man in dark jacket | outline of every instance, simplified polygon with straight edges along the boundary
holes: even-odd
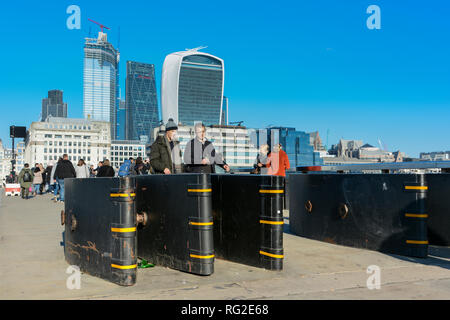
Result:
[[[179,173],[183,172],[181,156],[181,150],[179,146],[179,143],[176,139],[176,132],[178,128],[173,119],[169,119],[165,129],[165,134],[162,136],[158,136],[154,143],[152,144],[151,148],[150,159],[150,163],[155,173],[162,174],[170,174]]]
[[[32,185],[32,183],[34,176],[33,170],[30,169],[28,163],[25,163],[24,167],[19,174],[19,181],[21,188],[21,195],[22,199],[28,199],[29,197],[29,190]]]
[[[215,165],[222,167],[227,172],[231,171],[229,167],[225,162],[221,154],[215,151],[213,144],[205,138],[206,128],[202,123],[198,123],[194,126],[196,137],[188,142],[187,142],[184,154],[184,161],[187,172],[206,173],[215,173]]]
[[[74,167],[72,163],[68,159],[68,155],[64,153],[63,158],[63,159],[58,162],[55,172],[55,176],[60,187],[60,196],[59,200],[60,202],[64,202],[64,179],[69,178],[75,178],[76,176],[76,172]]]
[[[115,171],[110,165],[110,163],[108,159],[105,159],[102,164],[102,166],[98,169],[97,176],[98,177],[114,177],[115,175]]]

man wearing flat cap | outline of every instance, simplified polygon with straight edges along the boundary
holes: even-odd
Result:
[[[182,173],[183,169],[182,164],[181,150],[179,146],[179,142],[176,138],[176,134],[178,127],[171,117],[165,126],[165,134],[157,137],[157,138],[151,147],[150,158],[150,163],[156,174],[169,174]]]

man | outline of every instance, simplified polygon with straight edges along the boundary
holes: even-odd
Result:
[[[196,137],[187,143],[186,146],[184,156],[184,164],[185,162],[187,172],[204,173],[214,173],[215,171],[214,165],[218,165],[223,168],[227,172],[231,171],[229,167],[224,161],[222,155],[216,152],[211,142],[206,140],[206,127],[201,123],[197,123],[194,127]]]
[[[286,177],[285,171],[289,169],[290,169],[290,165],[289,160],[287,155],[282,149],[282,145],[280,144],[276,144],[267,159],[266,167],[269,168],[267,174],[271,175],[282,176]]]
[[[179,146],[179,143],[176,138],[176,134],[178,127],[171,117],[166,125],[165,132],[164,136],[158,136],[154,143],[152,144],[151,148],[150,159],[150,163],[155,173],[160,174],[172,174],[179,173],[183,172],[181,157],[181,150]]]
[[[32,184],[34,176],[33,170],[30,169],[28,163],[24,163],[24,168],[20,171],[19,176],[19,181],[21,188],[21,195],[22,199],[29,199],[29,190]]]
[[[63,159],[58,162],[57,167],[55,171],[55,176],[60,187],[60,196],[59,200],[60,202],[64,202],[64,179],[69,178],[75,178],[76,176],[76,172],[74,167],[72,163],[68,159],[68,155],[64,153],[63,158]]]

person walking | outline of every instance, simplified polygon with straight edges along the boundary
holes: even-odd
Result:
[[[68,159],[68,155],[64,153],[62,160],[58,161],[57,167],[55,171],[55,176],[60,188],[60,196],[58,201],[60,202],[64,202],[65,198],[64,193],[64,179],[69,178],[75,178],[76,176],[76,172],[74,167],[72,163]]]
[[[140,175],[147,174],[149,170],[149,163],[143,161],[142,157],[137,157],[136,160],[135,165],[133,169],[133,174],[138,175]]]
[[[40,188],[43,181],[43,179],[42,175],[45,170],[41,164],[36,164],[35,168],[34,168],[33,187],[33,196],[35,196],[39,193],[42,194],[42,192],[40,192]]]
[[[181,150],[179,146],[179,142],[176,138],[178,127],[171,117],[165,127],[165,134],[157,137],[151,147],[150,158],[150,164],[156,174],[174,174],[183,172],[181,153]]]
[[[86,163],[85,165],[84,159],[80,159],[78,162],[76,168],[75,166],[76,178],[88,178],[90,177],[89,168],[88,170]]]
[[[29,199],[29,190],[33,182],[34,175],[33,171],[29,168],[29,164],[25,162],[24,167],[20,172],[19,175],[19,181],[21,188],[21,198],[24,199]]]
[[[56,179],[55,174],[56,169],[59,163],[62,159],[63,158],[59,157],[58,162],[53,166],[51,174],[50,182],[53,186],[54,193],[54,197],[51,199],[54,201],[58,200],[57,199],[57,197],[60,191],[60,187]]]
[[[113,177],[115,176],[115,172],[111,165],[108,159],[105,159],[102,164],[102,166],[98,169],[97,176],[98,177]]]
[[[282,149],[282,145],[278,143],[274,147],[272,151],[269,155],[267,161],[266,166],[268,170],[267,174],[271,175],[282,176],[286,177],[286,170],[290,169],[290,165],[289,160],[287,155]]]
[[[268,160],[268,156],[269,146],[266,144],[264,144],[260,146],[258,155],[257,156],[255,160],[254,166],[254,170],[251,172],[254,174],[266,174],[268,173],[268,169],[266,166]]]
[[[53,163],[51,160],[47,165],[46,169],[45,170],[45,188],[46,192],[52,192],[53,190],[53,184],[51,181],[51,174],[53,167]]]
[[[221,154],[215,151],[213,144],[210,141],[206,140],[206,128],[202,123],[198,123],[194,126],[196,137],[188,142],[186,145],[184,156],[184,161],[187,172],[204,173],[215,173],[215,165],[222,167],[226,172],[230,172],[230,168],[225,162]]]

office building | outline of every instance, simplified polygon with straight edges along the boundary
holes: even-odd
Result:
[[[48,97],[42,100],[42,104],[41,121],[45,121],[49,117],[56,117],[67,118],[67,103],[63,103],[63,91],[59,90],[49,90],[48,93]]]
[[[107,34],[99,31],[98,38],[85,38],[84,55],[83,90],[83,110],[84,118],[99,121],[105,121],[110,123],[110,131],[112,139],[116,137],[117,114],[116,114],[119,102],[118,97],[118,76],[119,52],[107,40]]]
[[[155,69],[153,64],[149,64],[131,61],[127,61],[126,92],[126,104],[127,122],[126,127],[127,129],[126,140],[143,140],[146,136],[147,142],[151,142],[153,129],[159,125],[159,116],[155,77]]]
[[[221,121],[221,125],[227,125],[229,124],[228,119],[228,98],[224,96],[223,99],[222,108]]]
[[[87,164],[96,164],[106,158],[110,158],[110,149],[111,145],[110,132],[110,123],[103,121],[97,121],[89,119],[53,118],[48,118],[46,122],[33,122],[30,127],[25,143],[25,157],[24,161],[30,164],[43,163],[46,167],[48,163],[55,162],[64,154],[68,154],[70,160],[76,166],[78,159],[84,159]]]
[[[117,116],[116,139],[119,140],[125,140],[126,138],[126,129],[127,131],[126,122],[126,101],[121,99],[119,99],[119,106],[117,112]]]
[[[145,145],[140,141],[120,140],[113,140],[111,143],[110,153],[111,155],[110,159],[111,165],[116,171],[116,173],[120,166],[123,162],[131,157],[134,159],[141,156],[144,161],[146,158]]]
[[[421,160],[434,161],[446,161],[450,160],[450,151],[441,151],[439,152],[435,152],[423,153],[425,152],[420,153],[420,158]]]
[[[224,60],[206,53],[200,52],[198,48],[170,54],[166,57],[163,65],[161,85],[161,95],[162,117],[163,122],[167,123],[168,119],[171,118],[180,125],[191,126],[200,121],[207,126],[221,124],[224,83]]]

